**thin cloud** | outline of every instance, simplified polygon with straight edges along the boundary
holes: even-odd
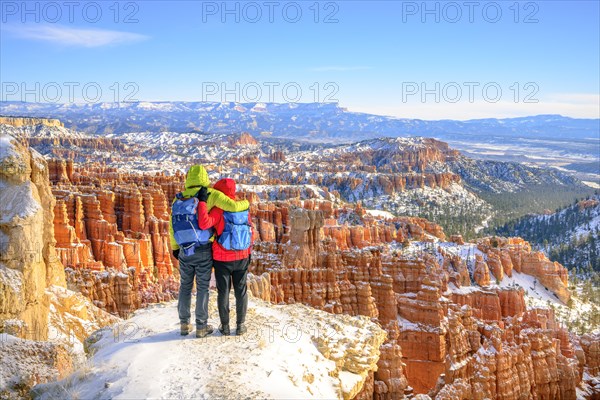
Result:
[[[552,94],[548,96],[548,99],[555,102],[563,102],[573,104],[591,104],[600,105],[600,95],[591,93],[560,93],[558,94]]]
[[[364,66],[322,66],[324,67],[320,67],[312,68],[311,71],[318,72],[329,72],[333,71],[336,72],[357,71],[362,70],[366,70],[370,69],[370,67]]]
[[[128,32],[99,29],[83,29],[73,28],[57,25],[50,25],[28,26],[18,26],[6,27],[9,32],[18,37],[24,39],[51,42],[56,44],[91,48],[115,45],[129,44],[139,42],[150,38],[144,35]]]

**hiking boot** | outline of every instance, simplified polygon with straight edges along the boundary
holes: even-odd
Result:
[[[238,324],[236,330],[236,335],[240,336],[241,335],[245,334],[247,331],[247,329],[245,325],[243,324]]]
[[[221,325],[219,328],[220,333],[224,336],[228,336],[231,334],[229,325],[228,324],[226,325]]]
[[[207,325],[202,327],[197,327],[196,332],[196,338],[203,338],[213,333],[214,329],[211,325]]]
[[[181,323],[180,326],[180,334],[183,336],[185,336],[189,334],[191,329],[191,324],[189,323]]]

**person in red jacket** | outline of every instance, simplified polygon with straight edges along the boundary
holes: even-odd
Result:
[[[248,222],[243,224],[250,236],[249,246],[245,249],[237,250],[225,248],[230,245],[220,240],[222,235],[226,228],[227,221],[223,210],[215,206],[208,213],[204,194],[199,197],[198,217],[200,229],[208,229],[214,226],[216,237],[212,244],[213,256],[213,262],[218,293],[218,307],[221,323],[220,332],[224,335],[230,335],[229,318],[229,296],[231,285],[233,285],[236,302],[236,335],[241,335],[246,332],[245,321],[248,300],[246,279],[250,262],[252,238],[251,237],[253,232],[251,218],[248,213]],[[236,185],[233,179],[226,178],[220,180],[214,185],[214,189],[220,191],[235,201]]]

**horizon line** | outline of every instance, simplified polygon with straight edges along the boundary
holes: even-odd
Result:
[[[402,117],[386,114],[377,114],[370,112],[356,111],[352,111],[347,107],[341,106],[340,103],[332,102],[299,102],[295,103],[285,102],[241,102],[231,101],[221,102],[217,101],[169,100],[141,100],[122,102],[111,101],[87,102],[54,103],[46,102],[34,102],[14,100],[0,100],[0,105],[9,103],[16,104],[43,105],[52,105],[56,106],[73,105],[78,106],[108,104],[128,105],[132,104],[149,103],[192,103],[217,104],[237,104],[241,105],[254,104],[277,105],[289,105],[293,104],[300,105],[333,105],[341,109],[346,112],[357,114],[372,115],[391,119],[429,121],[455,121],[464,122],[490,119],[499,120],[510,120],[535,117],[550,116],[580,120],[600,120],[600,118],[588,117],[573,117],[568,115],[552,113],[546,114],[531,114],[514,117],[499,117],[495,116],[472,118],[462,119],[454,118],[429,119],[410,117]],[[32,117],[25,115],[14,115],[0,114],[0,116],[11,117]]]

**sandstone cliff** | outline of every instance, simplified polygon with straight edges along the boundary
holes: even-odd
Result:
[[[28,396],[28,387],[68,374],[73,362],[73,355],[82,353],[84,339],[100,327],[117,322],[115,318],[97,308],[81,294],[66,290],[64,267],[56,256],[53,219],[55,200],[50,189],[47,163],[38,153],[10,135],[0,134],[0,333],[2,337],[2,356],[0,363],[4,378],[0,387],[1,397]]]
[[[0,148],[2,152],[0,160],[0,247],[0,320],[20,320],[28,330],[34,331],[35,339],[42,340],[47,338],[48,315],[49,305],[45,290],[52,285],[66,286],[63,266],[57,258],[54,249],[53,208],[55,201],[50,190],[47,164],[36,151],[31,150],[11,136],[3,135],[0,138]]]

